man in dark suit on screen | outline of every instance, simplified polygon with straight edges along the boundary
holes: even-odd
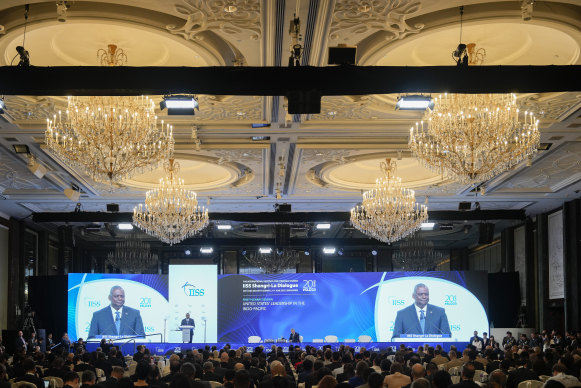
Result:
[[[415,286],[412,296],[415,302],[414,304],[398,311],[395,322],[392,338],[398,338],[404,334],[436,334],[451,335],[449,324],[444,308],[439,307],[429,304],[429,288],[424,284],[420,283]]]
[[[188,313],[186,313],[186,317],[181,321],[181,326],[194,326],[195,328],[195,324],[194,319],[190,318],[190,314]],[[195,330],[191,329],[189,330],[190,334],[189,336],[190,338],[189,343],[193,343],[192,342],[194,331]]]
[[[289,336],[289,342],[294,343],[300,343],[300,337],[299,333],[294,330],[294,328],[291,328],[291,332]]]
[[[94,313],[91,321],[88,338],[94,338],[99,335],[124,336],[134,336],[145,337],[143,322],[139,310],[124,306],[125,300],[125,293],[123,287],[115,285],[111,289],[108,298],[112,304]]]

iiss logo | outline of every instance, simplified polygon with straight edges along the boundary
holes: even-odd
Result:
[[[394,306],[404,306],[405,304],[405,300],[393,297],[390,296],[388,300],[389,305]]]
[[[197,288],[195,285],[191,284],[187,281],[182,287],[186,296],[204,296],[205,294],[205,289],[201,288]]]
[[[444,305],[453,306],[457,305],[457,299],[456,295],[451,294],[449,295],[445,295],[445,298]]]
[[[101,304],[99,300],[90,299],[86,299],[86,303],[87,307],[93,308],[97,308],[101,307]]]

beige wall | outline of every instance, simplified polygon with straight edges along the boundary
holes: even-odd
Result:
[[[0,329],[7,329],[8,294],[8,257],[9,253],[8,246],[9,231],[7,228],[0,226],[0,297]]]

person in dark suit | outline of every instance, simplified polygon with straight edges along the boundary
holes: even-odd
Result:
[[[111,303],[111,305],[93,313],[89,331],[88,339],[101,335],[128,336],[132,336],[145,337],[143,322],[139,310],[124,306],[125,300],[125,294],[124,289],[120,286],[116,285],[111,288],[110,293],[108,297]]]
[[[36,376],[36,366],[34,361],[30,358],[26,358],[22,364],[25,371],[25,375],[14,380],[16,382],[24,381],[29,382],[35,384],[37,388],[44,388],[44,380]]]
[[[64,379],[63,378],[64,383],[63,388],[78,388],[80,380],[79,375],[75,372],[67,372]]]
[[[70,351],[71,346],[71,342],[68,336],[68,333],[65,332],[62,337],[60,342],[61,346],[65,351],[67,353],[71,352]]]
[[[190,314],[188,313],[186,313],[186,317],[181,321],[181,326],[194,326],[195,328],[195,324],[194,319],[190,318]],[[189,343],[193,343],[192,342],[194,331],[195,330],[191,329],[188,331],[190,332],[190,336]]]
[[[451,385],[449,388],[479,388],[480,386],[473,381],[475,373],[475,368],[472,363],[468,362],[462,367],[461,380],[459,383]]]
[[[0,388],[11,388],[11,385],[6,377],[7,377],[6,367],[2,364],[0,362]]]
[[[114,366],[112,369],[111,375],[108,377],[106,379],[102,384],[103,385],[107,388],[118,388],[120,379],[123,378],[124,373],[124,369],[120,366]]]
[[[415,286],[412,296],[415,303],[399,311],[396,316],[392,338],[398,338],[403,334],[444,334],[451,335],[449,324],[444,308],[439,307],[429,304],[429,288],[424,284],[420,283]]]
[[[520,383],[527,380],[539,380],[535,372],[527,368],[527,360],[521,357],[516,361],[517,369],[510,371],[508,375],[506,388],[517,388]]]
[[[291,331],[289,337],[289,342],[294,343],[300,343],[300,337],[299,333],[294,330],[294,328],[291,328]]]
[[[22,350],[26,351],[27,345],[27,341],[24,339],[22,331],[19,331],[18,334],[17,338],[15,342],[16,351],[18,352]]]

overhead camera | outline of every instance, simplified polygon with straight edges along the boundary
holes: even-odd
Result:
[[[69,7],[69,6],[66,1],[62,0],[58,0],[56,3],[57,13],[57,20],[60,22],[66,22],[67,20],[67,11]]]
[[[25,67],[31,66],[30,65],[30,56],[28,51],[22,46],[17,46],[16,49],[17,52],[20,57],[20,60],[18,66]]]
[[[522,20],[524,21],[528,21],[532,20],[533,16],[533,9],[534,1],[536,0],[523,0],[521,6],[521,12]]]
[[[467,48],[466,44],[460,43],[456,49],[452,53],[454,60],[457,64],[457,66],[468,66],[468,54],[466,48]]]

